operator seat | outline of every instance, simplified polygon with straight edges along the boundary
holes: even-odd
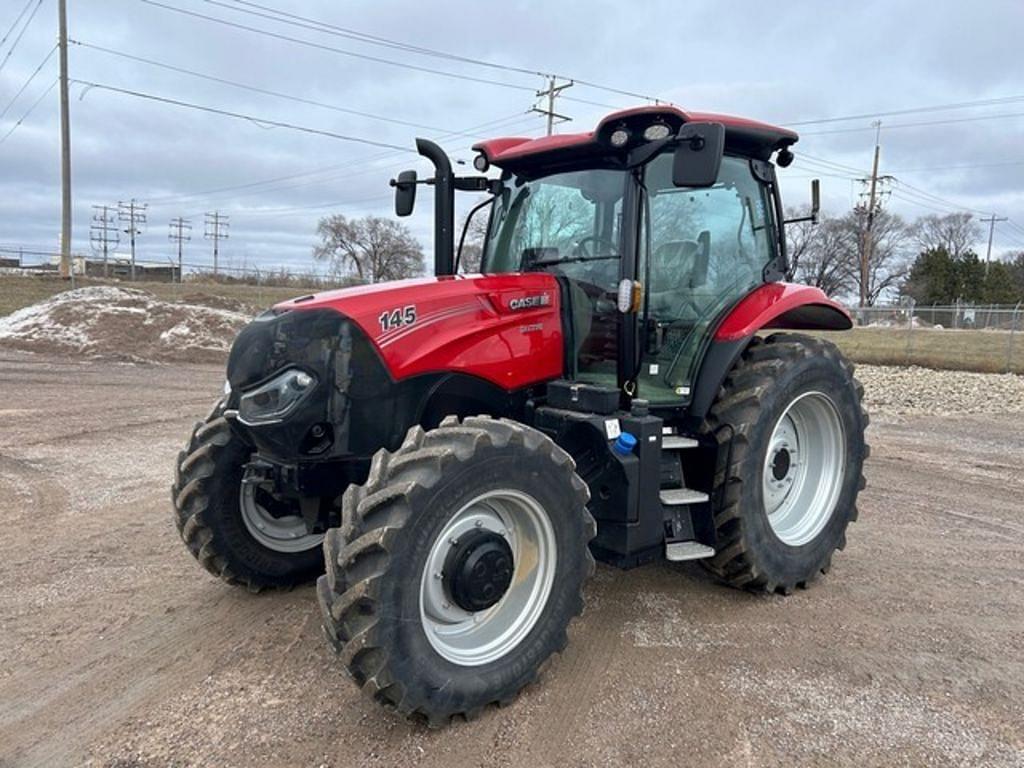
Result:
[[[680,301],[691,288],[691,278],[701,246],[693,240],[672,240],[660,244],[653,252],[651,262],[651,272],[650,311],[652,316],[659,319],[674,320],[680,306]]]

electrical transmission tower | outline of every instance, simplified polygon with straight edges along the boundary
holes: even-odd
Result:
[[[548,79],[548,88],[536,92],[537,98],[546,98],[546,109],[535,104],[530,111],[545,115],[547,119],[547,135],[552,135],[554,124],[571,121],[571,117],[554,112],[555,99],[560,93],[574,84],[572,79],[557,86],[555,77],[551,75]]]
[[[228,230],[229,224],[228,217],[216,211],[205,215],[204,237],[213,241],[213,267],[214,277],[218,272],[219,241],[223,239],[228,239]]]
[[[120,233],[116,222],[115,207],[106,205],[96,205],[92,206],[95,211],[90,228],[90,242],[95,252],[103,254],[103,277],[109,277],[108,264],[108,255],[111,247],[116,248],[120,241]]]
[[[182,257],[183,247],[183,243],[191,240],[191,234],[192,226],[189,220],[178,217],[171,220],[169,226],[169,239],[177,242],[178,268],[178,282],[183,283],[183,261]]]
[[[133,198],[127,203],[122,201],[118,203],[118,216],[120,221],[126,225],[122,231],[130,236],[131,266],[130,278],[133,282],[136,278],[136,237],[144,232],[141,228],[146,222],[146,214],[147,204],[140,203]]]

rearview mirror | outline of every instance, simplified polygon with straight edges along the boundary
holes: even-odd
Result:
[[[395,212],[397,216],[402,217],[409,216],[413,211],[415,203],[417,180],[417,174],[415,170],[409,170],[399,173],[397,180],[392,180],[391,185],[395,187]]]
[[[710,122],[691,122],[683,125],[676,137],[679,143],[674,152],[673,163],[673,184],[678,187],[710,187],[716,182],[724,150],[725,128],[723,124]]]

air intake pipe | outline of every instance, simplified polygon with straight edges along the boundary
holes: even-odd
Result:
[[[416,138],[416,146],[418,153],[431,161],[435,168],[435,177],[432,181],[435,188],[434,271],[437,276],[454,274],[454,195],[455,191],[454,178],[450,160],[444,150],[437,144],[427,139]]]

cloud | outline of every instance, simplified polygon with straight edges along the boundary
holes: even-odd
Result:
[[[783,122],[1024,94],[1024,80],[1014,62],[1023,13],[1016,2],[984,2],[938,10],[933,2],[755,5],[744,2],[560,3],[437,4],[260,0],[293,13],[409,43],[661,96],[695,109],[736,113]],[[163,261],[172,251],[166,224],[174,216],[188,216],[196,229],[185,258],[198,264],[211,261],[209,244],[202,239],[202,213],[218,209],[231,216],[231,237],[221,248],[226,262],[310,268],[317,219],[328,213],[390,215],[388,179],[404,166],[428,169],[416,156],[189,110],[80,86],[72,86],[75,249],[87,250],[91,206],[133,197],[150,202],[148,231],[139,239],[140,257]],[[324,34],[240,13],[246,6],[185,0],[165,0],[171,6],[365,55],[511,84],[511,88],[449,78],[277,40],[131,0],[71,4],[70,35],[76,40],[314,101],[453,131],[505,118],[493,132],[539,136],[544,120],[527,112],[542,78],[445,60]],[[953,203],[1006,215],[1024,224],[1023,166],[993,164],[1024,159],[1019,142],[1024,117],[902,128],[899,124],[1024,111],[1024,102],[999,106],[883,118],[883,171]],[[436,133],[255,93],[72,45],[71,77],[404,146]],[[59,163],[57,91],[0,148],[0,243],[55,248],[59,233]],[[797,152],[861,170],[869,166],[874,133],[867,120],[805,127]],[[6,104],[53,44],[56,4],[46,2],[0,78],[0,105]],[[856,200],[855,173],[834,168],[836,177],[822,176],[825,204],[838,212]],[[799,162],[783,174],[783,191],[792,205],[807,201],[808,177],[826,166]],[[590,130],[608,108],[566,100],[558,105],[575,120],[559,130]],[[565,95],[610,106],[629,106],[637,100],[577,84]],[[55,75],[56,56],[10,112],[18,117]],[[430,251],[431,224],[429,200],[408,223]],[[935,211],[895,194],[886,204],[907,217]],[[448,141],[457,157],[469,160],[471,137]],[[0,14],[0,28],[16,13],[9,3]],[[850,133],[823,133],[835,128],[862,128]]]

